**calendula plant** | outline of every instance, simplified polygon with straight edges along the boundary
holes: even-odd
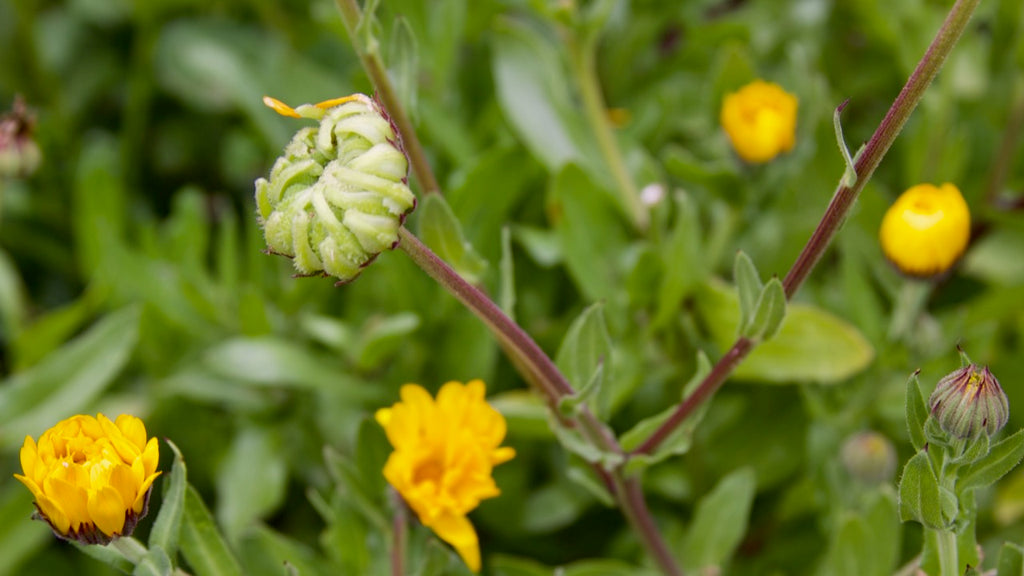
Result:
[[[1023,176],[1013,160],[1024,132],[1023,9],[1012,0],[901,3],[715,2],[376,0],[205,7],[158,0],[144,5],[0,6],[0,54],[25,66],[0,67],[0,77],[26,94],[5,140],[20,168],[0,177],[0,372],[0,450],[10,457],[10,483],[0,489],[0,573],[355,575],[814,574],[844,576],[1022,574],[1023,474],[1014,471],[1024,452],[1017,406],[1021,275],[1011,256],[1024,247],[1013,210]],[[961,342],[988,367],[967,360],[951,373],[949,351]]]

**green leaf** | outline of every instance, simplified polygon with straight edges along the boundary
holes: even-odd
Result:
[[[523,504],[523,528],[530,533],[549,533],[565,528],[580,518],[593,501],[589,493],[578,489],[575,485],[563,482],[559,482],[533,489]]]
[[[287,567],[291,572],[307,576],[328,576],[339,572],[326,564],[325,559],[316,554],[311,548],[291,538],[281,534],[261,524],[255,524],[246,534],[241,543],[240,554],[248,576],[276,576],[281,574],[281,566]]]
[[[673,195],[677,210],[676,218],[671,232],[661,249],[660,254],[663,273],[657,293],[657,309],[652,325],[658,328],[666,326],[676,318],[681,304],[706,277],[708,265],[703,243],[701,221],[697,203],[690,194],[679,192]]]
[[[170,576],[174,568],[168,554],[159,546],[153,546],[151,545],[148,552],[136,566],[133,572],[133,576]]]
[[[411,117],[415,120],[417,107],[417,88],[418,80],[417,75],[419,67],[417,41],[411,26],[406,18],[398,16],[393,23],[387,60],[390,78],[400,101]]]
[[[805,304],[788,304],[785,322],[773,339],[758,346],[737,368],[734,374],[736,378],[769,383],[790,384],[800,382],[815,382],[823,384],[834,384],[844,381],[867,367],[875,355],[873,348],[853,325],[821,309]],[[696,311],[708,328],[715,343],[723,350],[729,348],[738,332],[739,314],[738,295],[719,281],[712,280],[696,293]]]
[[[165,488],[160,510],[156,517],[149,538],[149,548],[158,547],[173,557],[177,552],[180,529],[184,512],[184,504],[187,470],[181,453],[177,446],[169,440],[165,440],[175,455],[170,474],[163,480]]]
[[[625,277],[618,261],[628,244],[625,226],[603,188],[594,183],[581,168],[574,164],[570,164],[560,171],[552,181],[548,191],[548,208],[570,275],[586,299],[593,301],[603,301],[613,302]]]
[[[608,370],[607,365],[611,358],[611,340],[604,317],[604,304],[596,303],[584,310],[574,321],[567,331],[556,356],[556,363],[569,382],[577,391],[575,404],[585,401],[584,396],[593,396],[602,380],[602,375]]]
[[[746,328],[753,319],[758,299],[760,298],[763,290],[763,284],[753,262],[746,253],[738,250],[734,263],[734,272],[733,276],[739,301],[740,319],[739,326]]]
[[[980,460],[961,469],[957,485],[957,490],[962,493],[968,490],[988,486],[993,484],[1016,467],[1024,456],[1024,429],[1023,429],[992,446],[987,456]]]
[[[499,393],[489,398],[488,403],[502,414],[506,420],[509,436],[550,440],[553,436],[548,419],[549,411],[547,407],[538,395],[526,390],[511,390]]]
[[[217,517],[223,527],[224,533],[230,542],[237,543],[247,529],[257,520],[274,511],[284,500],[287,481],[287,467],[284,457],[285,446],[277,431],[259,427],[246,427],[241,430],[234,440],[221,466],[217,479],[218,502]]]
[[[0,383],[0,448],[9,448],[22,442],[26,435],[37,435],[69,415],[85,411],[114,380],[128,361],[136,345],[138,336],[139,309],[131,307],[110,314],[84,333],[51,354],[39,364]]]
[[[365,418],[360,423],[356,438],[355,465],[359,472],[359,479],[366,496],[383,507],[386,484],[383,474],[384,466],[392,450],[384,430],[377,421],[371,418]]]
[[[181,531],[180,547],[183,554],[196,576],[241,576],[242,572],[239,563],[218,530],[213,518],[196,490],[190,485],[186,488],[184,516]]]
[[[906,420],[912,445],[916,451],[922,450],[926,443],[924,428],[929,415],[920,388],[917,370],[908,379],[906,387]]]
[[[781,282],[777,278],[773,278],[763,288],[758,298],[750,324],[743,331],[743,335],[748,338],[756,340],[769,340],[776,334],[781,327],[786,314],[786,296]]]
[[[25,560],[53,541],[52,531],[44,522],[31,522],[30,518],[33,510],[33,497],[30,491],[19,482],[11,481],[0,484],[0,517],[7,520],[0,523],[0,574],[16,574],[25,573],[18,568]],[[131,565],[119,555],[122,563],[114,568],[122,569],[126,572],[131,570]]]
[[[1024,548],[1016,544],[1009,542],[1005,542],[1000,550],[998,561],[997,576],[1024,576]]]
[[[371,371],[380,367],[403,346],[407,344],[411,335],[421,327],[420,317],[416,314],[411,312],[405,312],[386,317],[374,316],[367,320],[358,331],[359,336],[356,342],[352,344],[348,351],[354,359],[357,367],[362,371],[366,372]]]
[[[756,491],[756,478],[753,469],[745,467],[731,473],[720,481],[713,490],[700,500],[696,508],[693,521],[688,531],[683,547],[683,559],[687,569],[700,573],[710,569],[721,568],[731,556],[746,532],[751,508]]]
[[[631,456],[626,467],[627,473],[635,473],[672,456],[687,453],[691,447],[693,434],[707,410],[709,403],[705,403],[698,408],[663,441],[659,445],[653,453]],[[629,452],[637,448],[645,441],[666,421],[676,412],[677,406],[671,406],[656,415],[643,419],[622,435],[620,442],[624,451]],[[683,390],[681,399],[685,400],[699,385],[711,370],[711,363],[703,351],[698,351],[695,372]]]
[[[7,334],[11,335],[11,339],[17,338],[28,312],[26,291],[20,275],[13,261],[4,250],[0,249],[0,330]]]
[[[927,452],[921,450],[905,465],[899,488],[899,508],[900,520],[904,522],[912,520],[922,524],[926,527],[936,529],[944,529],[947,523],[943,517],[943,509],[938,482],[932,468]]]
[[[511,228],[507,225],[502,227],[501,238],[501,251],[499,287],[499,296],[498,301],[502,310],[511,320],[515,321],[515,309],[516,297],[514,263],[511,241]]]
[[[473,248],[466,239],[463,233],[461,224],[448,204],[440,194],[430,194],[423,198],[417,211],[419,215],[419,231],[422,241],[470,283],[475,284],[479,283],[487,267],[487,263]]]

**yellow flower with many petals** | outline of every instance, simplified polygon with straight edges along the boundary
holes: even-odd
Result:
[[[956,186],[946,183],[939,187],[929,184],[916,185],[904,192],[884,215],[880,230],[880,242],[885,256],[904,273],[915,276],[924,277],[940,274],[950,269],[964,252],[968,244],[970,235],[970,212],[967,204]]]
[[[757,80],[726,96],[721,109],[720,121],[734,149],[743,160],[750,163],[765,163],[794,147],[798,102],[797,98],[776,84]]]
[[[115,537],[129,535],[146,512],[150,487],[160,472],[156,470],[159,457],[157,438],[148,439],[143,421],[129,415],[121,415],[114,422],[100,413],[97,417],[78,415],[64,420],[42,434],[37,442],[27,435],[20,453],[23,474],[14,476],[33,492],[39,517],[48,522],[58,537],[89,543],[107,543]]]
[[[468,383],[448,382],[439,391],[436,400],[421,386],[409,383],[401,388],[401,402],[377,412],[376,419],[384,428],[394,450],[386,462],[383,473],[388,482],[397,490],[423,523],[454,548],[473,572],[479,572],[481,564],[478,540],[474,527],[466,517],[482,500],[498,496],[500,492],[492,477],[493,467],[514,457],[515,453],[511,447],[500,447],[506,432],[505,418],[485,401],[485,384],[477,379]]]

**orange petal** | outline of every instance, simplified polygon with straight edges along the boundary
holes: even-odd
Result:
[[[468,567],[474,572],[479,572],[481,567],[481,560],[478,539],[474,528],[470,521],[464,516],[449,515],[440,517],[433,521],[429,526],[440,538],[451,545],[462,558]]]
[[[264,104],[279,114],[283,116],[297,118],[301,117],[293,108],[274,98],[267,96],[263,96],[263,102]]]

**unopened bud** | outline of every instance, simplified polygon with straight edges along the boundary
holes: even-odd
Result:
[[[273,167],[269,178],[256,180],[256,200],[260,219],[269,251],[292,258],[296,270],[302,275],[325,273],[346,282],[352,280],[382,251],[397,246],[399,229],[408,213],[416,206],[415,198],[407,184],[408,163],[392,124],[377,102],[362,94],[292,108],[274,99],[265,98],[265,103],[282,115],[319,120],[319,126],[303,128],[294,137]]]
[[[0,116],[0,178],[21,177],[30,175],[37,170],[41,162],[41,153],[38,146],[33,138],[34,118],[20,97],[16,97],[10,112]]]
[[[895,450],[891,442],[880,433],[872,431],[864,431],[849,437],[845,442],[841,450],[841,460],[845,468],[850,475],[868,484],[877,484],[891,481],[896,470],[897,458]]]
[[[979,431],[991,436],[1000,430],[1007,422],[1009,414],[1008,400],[998,381],[991,373],[987,367],[980,367],[974,364],[968,364],[941,379],[929,399],[930,412],[946,433],[958,438],[973,438]]]

